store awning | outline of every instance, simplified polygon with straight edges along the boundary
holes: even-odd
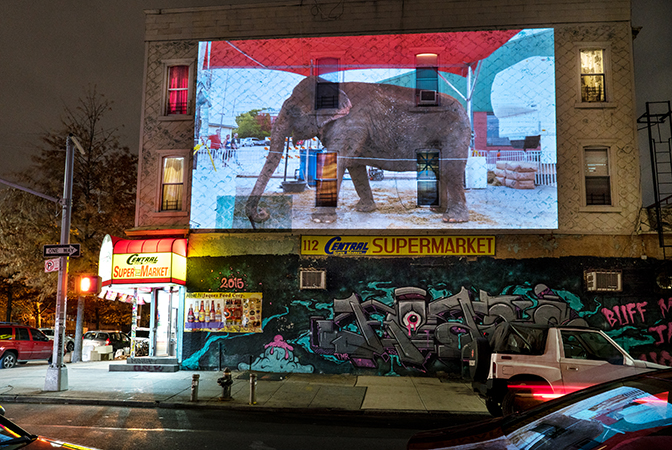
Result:
[[[134,285],[140,287],[148,285],[167,284],[175,284],[182,285],[186,284],[186,271],[187,239],[169,238],[141,240],[130,240],[118,238],[107,235],[103,241],[101,248],[99,264],[99,274],[102,279],[102,286]]]

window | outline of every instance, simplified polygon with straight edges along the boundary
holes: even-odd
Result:
[[[417,151],[417,202],[418,206],[439,206],[439,151]]]
[[[495,114],[491,112],[487,112],[487,137],[486,146],[508,146],[512,145],[508,137],[500,137],[499,132],[499,119]]]
[[[12,328],[8,327],[3,327],[1,328],[0,329],[0,340],[12,340],[13,336]]]
[[[181,114],[183,115],[188,113],[189,89],[189,65],[177,65],[168,67],[168,83],[166,108],[165,115]]]
[[[15,332],[16,340],[28,341],[31,340],[28,330],[29,329],[23,328],[17,328],[19,327],[15,328]]]
[[[337,152],[321,152],[316,154],[316,207],[336,207],[338,194],[337,189]]]
[[[438,105],[438,55],[433,53],[416,54],[416,104],[423,106],[434,106]]]
[[[44,333],[39,330],[35,329],[30,329],[31,334],[34,341],[49,341],[49,339]]]
[[[184,182],[184,157],[165,157],[163,160],[161,196],[161,211],[181,211],[183,207],[182,203]]]
[[[584,359],[606,361],[615,365],[623,364],[623,356],[617,348],[616,348],[606,339],[600,333],[579,331],[561,330],[565,358],[576,359]]]
[[[317,61],[317,69],[318,81],[316,87],[316,109],[338,108],[339,102],[339,85],[338,80],[339,58],[319,58]]]
[[[587,206],[598,205],[612,205],[611,178],[610,174],[609,153],[609,148],[605,147],[588,147],[584,149],[584,169],[585,191],[585,202]]]
[[[581,102],[606,102],[606,77],[605,68],[604,49],[580,49],[580,55],[581,77]]]

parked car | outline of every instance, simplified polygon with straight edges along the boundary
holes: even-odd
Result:
[[[0,405],[0,448],[15,449],[20,449],[38,450],[42,449],[47,450],[52,450],[55,448],[62,448],[86,450],[90,448],[72,444],[38,435],[32,434],[5,417],[5,409]]]
[[[470,450],[498,450],[505,449],[528,450],[565,450],[590,449],[611,450],[672,449],[672,369],[642,374],[601,384],[549,401],[523,413],[471,424],[417,433],[408,441],[407,450],[451,449]]]
[[[113,351],[115,352],[120,349],[126,349],[130,350],[131,342],[129,337],[123,332],[119,330],[97,330],[95,331],[89,331],[84,334],[82,346],[90,346],[94,347],[110,345],[113,347]]]
[[[0,323],[0,368],[6,369],[14,367],[18,363],[24,363],[30,360],[51,360],[53,349],[53,342],[46,335],[36,328],[28,326],[9,323]]]
[[[474,391],[484,398],[489,412],[495,416],[503,414],[507,415],[530,407],[536,403],[606,381],[655,370],[668,368],[661,365],[634,359],[605,333],[598,329],[585,327],[551,326],[509,323],[505,322],[496,326],[488,339],[479,337],[465,346],[464,350]]]
[[[240,146],[243,147],[248,147],[253,145],[253,138],[249,137],[241,139],[240,140]]]
[[[75,344],[74,340],[71,336],[65,335],[64,343],[64,347],[66,352],[70,352],[74,351]],[[43,332],[50,340],[54,340],[54,332],[55,332],[53,328],[39,328],[39,330]]]

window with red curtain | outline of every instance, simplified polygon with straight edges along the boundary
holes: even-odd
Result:
[[[183,114],[187,114],[188,110],[189,76],[189,65],[178,65],[168,67],[168,86],[166,108],[166,115]]]

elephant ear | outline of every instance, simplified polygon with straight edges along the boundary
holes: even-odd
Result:
[[[338,108],[328,109],[316,110],[317,122],[319,128],[321,128],[328,123],[338,119],[345,116],[350,112],[352,105],[348,97],[343,90],[339,89],[339,103]]]

